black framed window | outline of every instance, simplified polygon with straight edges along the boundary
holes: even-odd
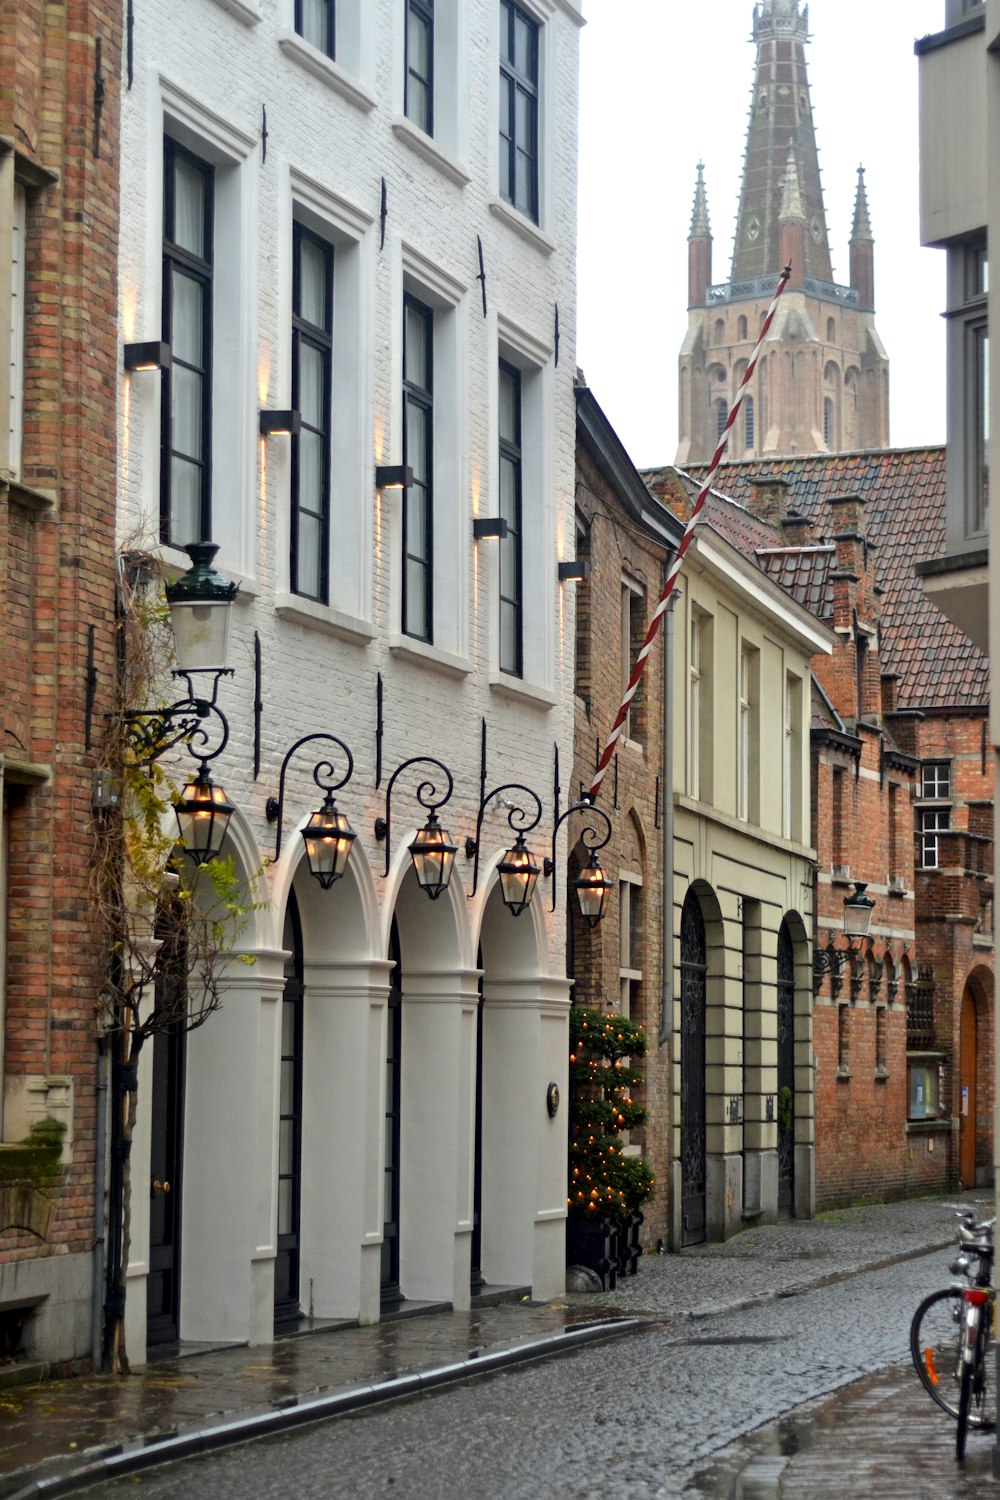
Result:
[[[335,38],[335,0],[295,0],[295,30],[306,41],[332,59],[336,57]]]
[[[434,0],[406,0],[406,35],[405,114],[410,121],[429,135],[434,135],[433,107],[434,83]]]
[[[161,428],[161,488],[160,529],[162,542],[179,546],[211,536],[211,399],[214,170],[211,166],[168,137],[164,143],[163,339],[171,349],[171,366],[162,375]]]
[[[331,245],[296,222],[293,229],[292,406],[301,413],[301,432],[292,440],[292,477],[290,575],[292,592],[324,603],[328,601],[332,355],[334,249]]]
[[[508,532],[499,545],[500,585],[500,640],[499,663],[501,671],[520,677],[523,671],[522,485],[523,475],[521,372],[501,359],[499,366],[499,434],[500,514],[507,522]]]
[[[403,559],[402,624],[403,633],[431,642],[433,633],[433,310],[407,293],[404,300],[403,369],[403,462],[413,470],[413,482],[405,492],[402,547]]]
[[[538,168],[539,72],[539,25],[513,0],[500,0],[500,196],[537,223],[539,217]]]

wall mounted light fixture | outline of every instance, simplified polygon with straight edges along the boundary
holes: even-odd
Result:
[[[259,413],[259,432],[262,437],[282,435],[298,436],[301,430],[301,413],[296,410],[261,409]]]
[[[406,465],[382,465],[375,468],[375,480],[376,488],[380,490],[405,490],[412,486],[414,478],[412,467]]]
[[[160,341],[150,341],[124,344],[124,369],[129,372],[138,372],[168,369],[171,364],[171,350],[168,343]]]
[[[444,773],[448,789],[440,796],[435,781],[425,780],[419,785],[415,794],[417,802],[429,812],[428,820],[408,848],[418,883],[433,901],[448,887],[458,847],[451,842],[450,835],[441,825],[436,810],[448,801],[453,791],[453,776],[443,763],[433,757],[412,757],[400,765],[390,778],[386,793],[385,816],[375,820],[374,830],[376,839],[386,841],[386,860],[382,878],[388,877],[391,855],[391,801],[393,788],[401,773],[414,764],[432,765]]]
[[[522,793],[534,803],[536,810],[534,816],[517,802],[507,805],[507,822],[516,835],[515,843],[505,854],[497,868],[503,901],[513,915],[518,916],[530,905],[540,872],[523,837],[539,824],[542,814],[542,804],[536,793],[530,788],[521,784],[510,783],[502,785],[483,795],[478,812],[475,838],[466,838],[465,851],[467,857],[474,856],[473,882],[470,897],[477,892],[479,849],[483,819],[488,804],[502,793],[510,791]]]
[[[323,731],[302,737],[289,748],[283,760],[280,773],[278,798],[268,797],[265,810],[268,821],[277,821],[275,860],[280,857],[283,820],[286,772],[291,759],[302,746],[315,741],[331,742],[342,751],[346,759],[346,771],[338,780],[332,760],[320,760],[313,768],[312,775],[319,789],[326,794],[322,807],[312,813],[302,832],[310,872],[325,890],[345,873],[356,836],[344,814],[337,809],[333,794],[349,781],[353,772],[353,757],[347,745],[335,735]]]
[[[589,580],[591,567],[589,560],[583,559],[576,559],[558,562],[558,578],[560,583],[573,580],[584,581]]]
[[[509,530],[509,524],[505,517],[475,517],[473,521],[473,535],[475,540],[497,539],[502,540],[507,538]]]
[[[605,874],[595,851],[606,845],[610,839],[612,830],[611,820],[605,812],[585,798],[581,802],[572,804],[562,813],[553,826],[551,856],[545,860],[544,872],[547,877],[554,874],[556,866],[556,838],[560,825],[573,814],[581,813],[589,817],[595,816],[604,823],[606,830],[603,838],[598,838],[598,829],[589,823],[581,832],[581,841],[591,856],[579,876],[570,883],[570,888],[576,892],[582,914],[592,927],[603,918],[612,884]],[[553,881],[552,912],[556,906],[556,883]]]

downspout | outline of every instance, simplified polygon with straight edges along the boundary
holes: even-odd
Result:
[[[673,766],[672,706],[674,687],[675,606],[680,595],[676,588],[669,599],[664,625],[663,644],[664,658],[663,673],[664,689],[663,694],[661,762],[663,770],[662,808],[663,812],[663,856],[661,984],[661,1016],[658,1042],[661,1047],[670,1042],[673,1031],[673,917],[674,841]]]
[[[96,1095],[96,1142],[94,1226],[92,1278],[92,1365],[95,1372],[100,1371],[102,1360],[104,1307],[103,1292],[106,1254],[105,1213],[107,1130],[107,1053],[105,1044],[101,1042],[98,1049]]]

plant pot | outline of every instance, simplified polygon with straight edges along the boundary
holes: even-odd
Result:
[[[643,1252],[639,1239],[640,1231],[645,1216],[639,1211],[635,1211],[623,1222],[619,1224],[617,1252],[619,1274],[626,1276],[637,1274],[639,1258]]]
[[[571,1217],[567,1220],[566,1241],[566,1264],[587,1266],[599,1276],[604,1290],[616,1289],[619,1264],[618,1251],[619,1230],[617,1225],[607,1218],[593,1221],[581,1220]]]

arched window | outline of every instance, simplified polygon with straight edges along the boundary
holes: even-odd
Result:
[[[724,341],[725,337],[725,323],[723,319],[717,319],[714,324],[713,340],[715,344],[721,345]]]
[[[836,342],[836,326],[834,317],[830,317],[827,321],[827,342],[832,344]]]
[[[748,325],[746,315],[741,315],[738,319],[738,340],[745,341],[748,335]]]
[[[823,404],[823,433],[824,445],[829,451],[832,447],[833,435],[833,402],[831,398],[826,397]]]
[[[728,408],[725,400],[718,400],[715,405],[716,417],[716,441],[721,440],[728,415]]]
[[[754,399],[752,395],[748,395],[745,399],[744,408],[744,422],[745,426],[744,445],[746,449],[753,449],[755,441],[755,414]]]

